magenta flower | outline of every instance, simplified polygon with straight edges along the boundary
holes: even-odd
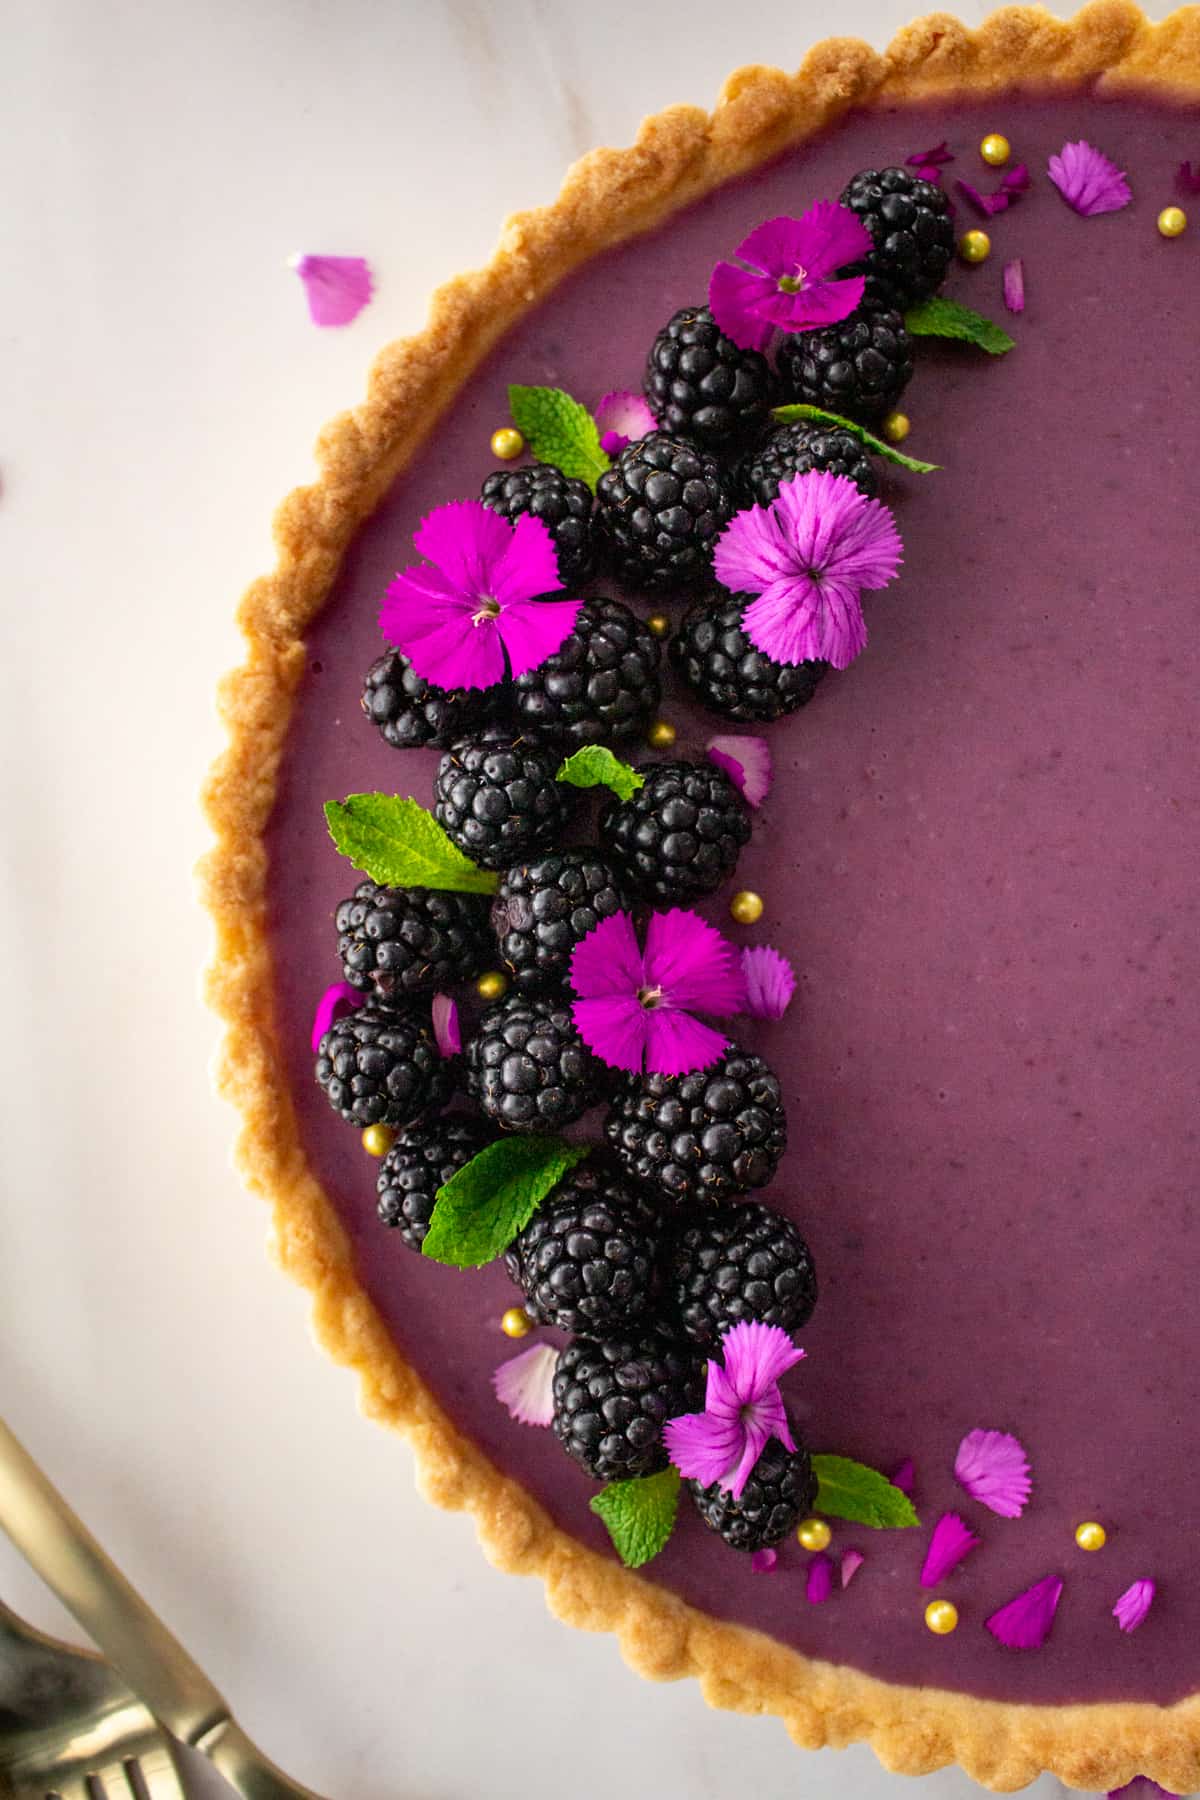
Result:
[[[1014,1518],[1021,1516],[1031,1491],[1030,1468],[1024,1448],[1013,1435],[996,1430],[977,1428],[963,1437],[956,1454],[953,1474],[970,1496],[1001,1517]]]
[[[722,1054],[729,1042],[722,1034],[690,1016],[692,1007],[722,1016],[745,1010],[746,988],[739,952],[711,925],[687,910],[651,914],[643,950],[639,950],[632,917],[623,911],[601,921],[574,947],[570,968],[570,985],[577,996],[572,1013],[581,1037],[604,1063],[626,1071],[678,1075],[708,1066]]]
[[[527,513],[513,525],[476,500],[441,505],[423,520],[413,538],[415,549],[429,561],[403,569],[390,583],[379,615],[382,632],[409,660],[418,675],[441,688],[488,688],[504,678],[506,664],[514,677],[536,667],[563,644],[574,625],[582,600],[550,601],[536,598],[561,589],[553,540],[545,523]]]
[[[999,1643],[1010,1649],[1035,1649],[1041,1646],[1049,1636],[1064,1584],[1060,1578],[1048,1576],[1020,1594],[985,1620],[986,1627]]]
[[[351,323],[369,302],[373,292],[373,278],[368,264],[363,258],[306,254],[296,254],[289,263],[302,281],[311,320],[320,327],[336,327]]]
[[[1124,173],[1107,156],[1084,140],[1065,143],[1061,152],[1048,158],[1048,176],[1067,203],[1079,214],[1088,217],[1119,210],[1129,204],[1132,194]]]
[[[867,633],[861,605],[862,590],[882,588],[894,578],[902,558],[902,544],[890,511],[882,502],[864,497],[849,478],[826,471],[812,471],[783,482],[771,507],[752,506],[736,514],[716,542],[713,567],[718,579],[733,592],[759,595],[743,614],[743,628],[756,647],[778,662],[793,664],[812,659],[843,669],[865,648]]]
[[[657,428],[657,421],[646,400],[640,394],[624,388],[606,393],[597,405],[593,417],[600,435],[601,448],[610,456],[616,456],[632,442]]]
[[[717,263],[710,281],[709,305],[719,329],[742,348],[764,350],[776,328],[792,333],[831,324],[848,316],[860,304],[866,284],[862,275],[836,279],[836,271],[871,251],[873,241],[865,227],[849,209],[826,200],[816,202],[801,218],[778,217],[759,225],[734,252],[746,268],[727,262]]]
[[[713,1359],[708,1362],[704,1411],[672,1419],[664,1426],[664,1440],[671,1461],[685,1477],[696,1479],[707,1487],[715,1482],[738,1499],[769,1440],[775,1436],[789,1451],[795,1449],[778,1383],[783,1374],[806,1356],[781,1328],[756,1322],[735,1324],[725,1336],[721,1347],[725,1366]]]

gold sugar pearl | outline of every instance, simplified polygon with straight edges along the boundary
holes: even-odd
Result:
[[[1103,1525],[1096,1521],[1088,1521],[1079,1525],[1075,1532],[1075,1542],[1080,1549],[1089,1552],[1094,1552],[1103,1548],[1107,1540],[1107,1534]]]
[[[1161,210],[1157,217],[1157,229],[1164,238],[1174,238],[1180,236],[1187,227],[1187,216],[1183,209],[1175,205],[1170,205]]]
[[[1009,161],[1011,154],[1011,147],[1008,139],[1000,133],[991,133],[984,137],[979,147],[982,159],[991,166],[1000,167]]]
[[[760,895],[750,890],[742,890],[734,895],[729,904],[729,911],[734,920],[740,924],[753,924],[760,920],[764,911],[764,903]]]
[[[654,636],[660,639],[666,638],[670,634],[671,625],[669,617],[662,613],[655,613],[648,616],[645,622],[647,627]]]
[[[373,1157],[382,1158],[390,1151],[395,1139],[395,1132],[392,1127],[377,1123],[363,1129],[361,1139],[364,1150]]]
[[[494,432],[490,440],[490,448],[493,455],[500,460],[512,460],[520,456],[525,448],[525,441],[521,433],[513,427],[501,427]]]
[[[956,1607],[951,1601],[938,1599],[930,1602],[925,1608],[924,1617],[927,1628],[936,1635],[947,1635],[956,1629],[958,1622],[958,1612]]]
[[[675,744],[677,737],[677,730],[668,720],[660,719],[652,724],[647,733],[647,743],[654,749],[669,749]]]
[[[502,971],[492,970],[480,975],[476,982],[476,990],[480,997],[488,1001],[499,1000],[508,990],[508,978]]]
[[[991,253],[991,240],[987,233],[979,229],[971,229],[962,234],[958,241],[958,252],[961,259],[970,264],[981,264]]]
[[[909,434],[911,427],[910,419],[903,412],[895,411],[886,416],[880,428],[881,436],[890,444],[898,444],[905,440]]]
[[[521,1307],[513,1307],[505,1310],[500,1322],[503,1333],[511,1339],[520,1339],[529,1334],[533,1327],[533,1323]]]
[[[832,1538],[831,1528],[825,1520],[817,1517],[809,1517],[801,1522],[797,1528],[796,1535],[801,1546],[807,1550],[818,1552],[827,1548]]]

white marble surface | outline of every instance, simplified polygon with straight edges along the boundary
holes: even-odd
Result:
[[[305,1299],[266,1263],[264,1211],[230,1173],[231,1117],[209,1096],[206,1069],[216,1030],[195,999],[209,932],[192,899],[190,869],[205,842],[194,794],[219,742],[211,691],[239,652],[231,615],[241,587],[270,560],[268,521],[277,498],[311,472],[308,448],[324,418],[356,397],[375,347],[420,323],[431,286],[486,257],[506,211],[551,198],[566,162],[595,143],[628,141],[641,114],[676,99],[711,103],[727,70],[752,59],[790,65],[834,25],[880,42],[914,10],[914,0],[844,0],[835,12],[790,0],[691,0],[422,4],[417,0],[3,0],[0,84],[0,578],[7,650],[0,663],[0,730],[6,803],[0,886],[3,985],[0,1304],[0,1403],[9,1419],[274,1754],[333,1800],[537,1800],[553,1794],[699,1800],[735,1792],[887,1800],[903,1790],[865,1750],[802,1756],[776,1724],[707,1712],[691,1684],[655,1689],[627,1673],[611,1640],[568,1633],[546,1614],[537,1584],[500,1577],[481,1559],[466,1521],[429,1510],[414,1495],[407,1449],[357,1416],[350,1379],[308,1348]],[[378,273],[378,300],[347,332],[316,333],[284,259],[296,249],[367,253]],[[44,1627],[66,1628],[62,1615],[3,1543],[0,1591]],[[978,1791],[951,1770],[910,1791],[947,1800]]]

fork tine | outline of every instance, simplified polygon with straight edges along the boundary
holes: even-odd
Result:
[[[177,1763],[171,1749],[164,1739],[147,1749],[127,1768],[131,1768],[140,1780],[140,1790],[134,1778],[129,1775],[129,1790],[136,1800],[142,1800],[143,1790],[146,1800],[187,1800],[181,1783]]]

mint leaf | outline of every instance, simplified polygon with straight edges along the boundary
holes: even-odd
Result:
[[[478,868],[454,845],[432,815],[412,799],[375,793],[348,796],[344,802],[327,802],[324,809],[330,836],[338,849],[358,869],[383,886],[418,887],[488,894],[496,891],[500,881],[497,873]]]
[[[870,452],[914,473],[924,473],[936,471],[941,466],[909,457],[865,429],[862,425],[831,412],[807,404],[795,403],[774,408],[771,415],[782,423],[808,421],[825,424],[848,432],[858,439]]]
[[[904,316],[905,326],[911,335],[950,338],[972,343],[993,355],[1002,355],[1014,348],[1014,341],[1000,325],[967,307],[947,298],[935,296],[910,309]]]
[[[556,779],[582,789],[604,784],[622,800],[627,800],[645,783],[645,777],[619,758],[605,746],[591,745],[580,749],[566,758],[556,772]]]
[[[878,1529],[914,1527],[920,1523],[907,1495],[893,1485],[881,1473],[850,1459],[834,1455],[814,1455],[811,1464],[818,1480],[818,1491],[813,1511]]]
[[[622,1560],[628,1568],[639,1568],[658,1554],[668,1541],[675,1525],[681,1477],[673,1466],[661,1472],[650,1476],[610,1483],[589,1502],[590,1509],[601,1517]]]
[[[594,492],[598,476],[612,465],[601,445],[598,427],[587,409],[561,389],[509,385],[508,400],[513,421],[525,438],[535,458],[556,467],[567,477],[584,479]]]
[[[590,1154],[590,1146],[572,1146],[556,1138],[532,1135],[504,1137],[483,1149],[438,1190],[429,1230],[422,1244],[422,1253],[440,1262],[462,1268],[482,1266],[498,1257],[530,1220],[541,1201],[569,1170]]]

